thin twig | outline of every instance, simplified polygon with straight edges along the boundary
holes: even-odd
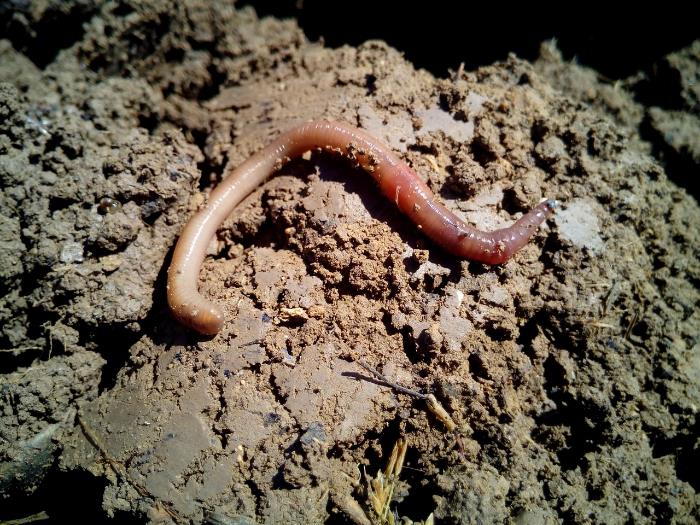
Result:
[[[382,374],[363,361],[358,359],[356,362],[366,370],[376,377],[382,383],[400,392],[405,393],[426,401],[426,405],[429,411],[440,421],[444,424],[448,431],[452,431],[456,428],[456,424],[449,414],[433,394],[423,394],[414,390],[409,389],[389,380]]]
[[[362,360],[355,361],[387,386],[392,388],[400,392],[411,395],[420,399],[426,399],[427,395],[411,389],[402,386],[396,383],[391,381],[378,371],[367,364]]]
[[[49,515],[46,511],[42,511],[25,517],[15,519],[0,521],[0,525],[25,525],[30,523],[34,523],[40,521],[45,521],[50,519]]]
[[[624,338],[625,340],[629,340],[630,333],[637,323],[640,317],[640,311],[638,308],[634,313],[634,314],[624,334]]]

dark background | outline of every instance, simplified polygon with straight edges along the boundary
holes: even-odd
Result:
[[[700,36],[700,18],[691,7],[694,2],[681,3],[657,2],[627,6],[615,2],[601,3],[561,1],[552,6],[526,1],[513,5],[503,2],[472,2],[435,0],[426,2],[366,0],[343,2],[327,0],[244,0],[237,5],[252,5],[260,16],[269,15],[281,18],[296,18],[309,39],[316,40],[322,37],[328,46],[337,47],[346,44],[355,46],[369,39],[381,39],[403,52],[408,60],[440,77],[445,77],[449,69],[456,70],[461,61],[468,70],[506,58],[509,52],[532,61],[538,56],[539,43],[555,37],[565,58],[593,68],[611,79],[623,78],[651,67],[655,61],[672,51],[685,47]]]
[[[530,62],[537,58],[540,42],[555,38],[565,58],[593,68],[609,79],[621,79],[640,71],[648,71],[664,55],[687,46],[700,36],[700,19],[693,8],[693,2],[657,2],[627,6],[618,2],[561,2],[551,5],[525,1],[514,4],[490,1],[475,2],[438,0],[424,2],[410,1],[355,0],[348,2],[333,0],[238,0],[236,6],[250,5],[261,15],[295,19],[313,42],[322,38],[327,46],[338,47],[344,44],[356,46],[369,39],[380,39],[404,53],[409,61],[439,77],[444,77],[463,62],[467,71],[505,59],[510,51]],[[7,38],[40,68],[53,61],[58,52],[82,38],[83,26],[100,8],[91,0],[60,1],[0,0],[0,38]],[[41,17],[32,24],[30,32],[17,18],[31,20],[36,7],[41,7]],[[234,0],[212,0],[226,3]]]

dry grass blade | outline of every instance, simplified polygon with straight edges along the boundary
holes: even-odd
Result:
[[[403,519],[393,512],[390,507],[394,494],[404,463],[407,450],[407,441],[400,437],[395,444],[384,471],[379,471],[374,478],[364,473],[367,483],[367,495],[370,507],[373,512],[373,522],[383,525],[395,525],[396,523],[422,525],[432,525],[434,519],[431,513],[422,524],[403,517]]]
[[[379,471],[374,479],[365,473],[366,478],[368,482],[367,491],[369,503],[380,523],[393,525],[395,521],[394,515],[391,512],[390,505],[393,498],[395,487],[402,469],[407,447],[405,439],[399,438],[393,448],[390,458],[384,471]]]

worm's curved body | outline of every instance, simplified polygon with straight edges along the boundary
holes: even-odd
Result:
[[[283,134],[228,175],[212,192],[206,205],[192,217],[183,230],[176,246],[168,273],[167,298],[175,319],[203,334],[214,335],[223,327],[224,314],[221,308],[202,296],[197,289],[198,276],[207,246],[220,225],[239,203],[284,162],[314,148],[324,148],[352,158],[376,180],[382,192],[430,238],[445,249],[457,256],[490,264],[501,264],[528,242],[535,230],[554,210],[557,202],[550,199],[542,202],[509,227],[487,233],[471,227],[437,201],[430,189],[408,165],[401,160],[386,146],[365,132],[349,125],[337,122],[315,121],[298,126]]]

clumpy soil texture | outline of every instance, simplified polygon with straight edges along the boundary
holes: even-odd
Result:
[[[436,523],[695,523],[700,520],[698,410],[700,403],[700,210],[691,190],[700,162],[700,43],[673,54],[652,70],[612,84],[592,71],[564,60],[553,44],[545,44],[535,64],[514,57],[475,71],[457,70],[442,80],[414,67],[380,40],[334,50],[308,41],[294,21],[258,18],[252,9],[189,1],[55,2],[48,0],[6,12],[0,49],[0,392],[0,518],[34,515],[55,520],[84,515],[166,523],[384,523],[368,503],[368,487],[401,437],[409,444],[404,466],[394,487],[391,511],[417,523],[432,515]],[[400,153],[450,208],[486,230],[506,226],[545,196],[561,200],[561,208],[507,264],[495,267],[454,259],[432,244],[376,190],[369,176],[344,159],[315,151],[291,162],[245,200],[220,229],[202,269],[199,288],[225,308],[228,321],[216,338],[201,338],[173,322],[165,305],[165,272],[179,231],[219,179],[280,132],[308,119],[339,119],[366,129]],[[420,398],[388,386],[365,367],[410,390],[435,396],[457,425],[451,431]]]

